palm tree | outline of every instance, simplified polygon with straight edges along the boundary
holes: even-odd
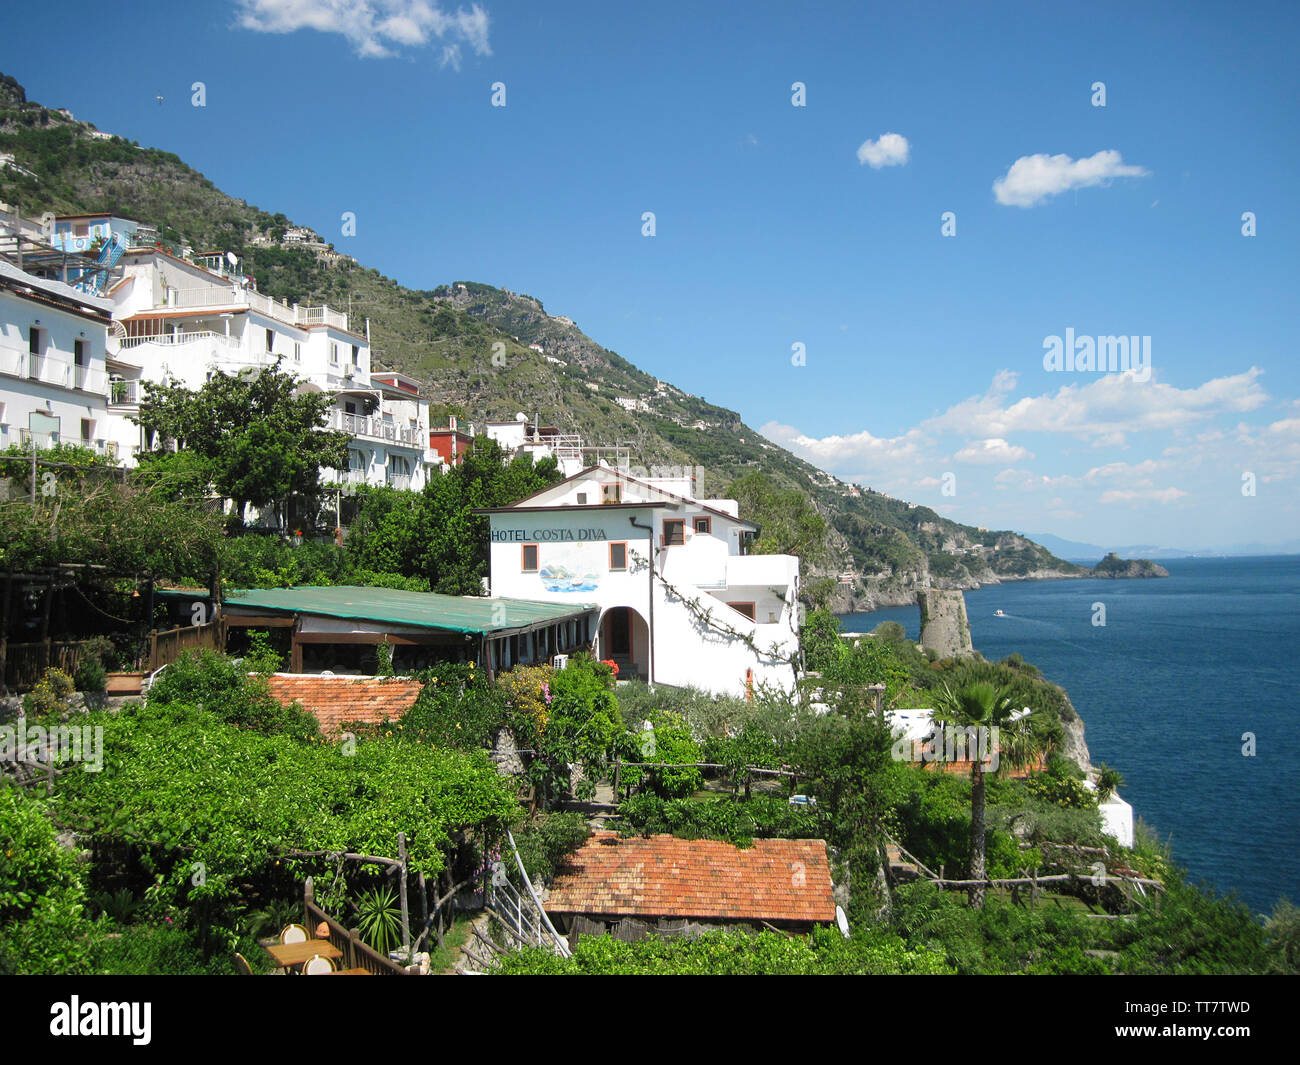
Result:
[[[1108,766],[1103,763],[1096,766],[1097,774],[1096,784],[1098,803],[1104,803],[1126,782],[1119,771]]]
[[[1043,750],[1042,744],[1029,731],[1027,714],[1018,715],[1007,689],[986,681],[970,681],[954,691],[945,685],[941,692],[935,717],[936,723],[964,729],[989,730],[979,733],[981,750],[970,750],[972,783],[971,796],[972,815],[969,880],[979,882],[968,889],[971,908],[982,909],[985,896],[985,820],[986,774],[991,771],[1000,771],[1007,766],[1018,766],[1036,760]],[[986,767],[987,756],[995,753],[998,760],[996,770]]]

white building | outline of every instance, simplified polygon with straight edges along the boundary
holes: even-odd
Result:
[[[612,467],[597,464],[510,507],[482,511],[490,516],[491,591],[494,596],[515,599],[599,604],[597,655],[619,663],[620,676],[741,696],[761,683],[792,691],[797,677],[799,560],[791,555],[743,555],[744,541],[758,526],[739,517],[736,501],[694,498]]]
[[[89,295],[60,281],[37,277],[0,258],[0,448],[18,444],[43,448],[62,443],[78,445],[111,455],[108,431],[107,401],[106,342],[112,305],[108,300]]]
[[[348,315],[325,306],[311,307],[279,302],[257,292],[240,271],[238,261],[215,251],[190,262],[157,247],[127,251],[122,259],[123,277],[111,291],[117,323],[108,349],[109,403],[124,460],[134,464],[136,450],[145,445],[139,427],[127,419],[138,412],[142,389],[150,382],[172,381],[197,391],[217,372],[231,374],[273,366],[279,360],[283,371],[299,378],[303,390],[335,394],[327,428],[348,432],[354,437],[347,470],[327,472],[328,483],[392,484],[413,489],[423,488],[429,461],[428,406],[414,381],[399,374],[371,375],[369,334],[353,330]]]

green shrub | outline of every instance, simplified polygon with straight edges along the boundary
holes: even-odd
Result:
[[[69,699],[76,690],[76,685],[72,677],[62,670],[55,667],[49,667],[34,688],[23,698],[23,709],[28,716],[36,718],[59,716],[67,713],[69,709]]]
[[[233,725],[269,734],[282,732],[302,739],[319,738],[319,728],[315,718],[295,703],[285,707],[271,693],[264,678],[248,675],[246,663],[208,650],[185,653],[164,670],[155,681],[148,694],[148,705],[152,708],[170,705],[187,706],[206,711]]]

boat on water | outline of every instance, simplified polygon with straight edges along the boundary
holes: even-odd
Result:
[[[1003,610],[999,608],[999,609],[995,610],[994,616],[999,617],[1004,617],[1006,616]]]

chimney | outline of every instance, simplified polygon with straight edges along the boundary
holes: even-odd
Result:
[[[457,420],[455,415],[449,415],[449,427],[451,431],[455,431],[457,427]]]

